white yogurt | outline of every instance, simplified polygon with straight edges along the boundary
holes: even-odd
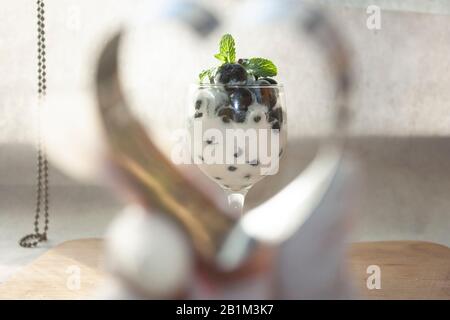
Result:
[[[274,137],[270,136],[272,125],[268,120],[268,107],[257,103],[255,98],[245,114],[245,121],[241,122],[230,121],[226,122],[217,113],[217,106],[222,109],[229,96],[223,89],[217,88],[200,89],[195,95],[194,105],[198,99],[202,102],[197,105],[196,112],[189,121],[189,128],[191,136],[191,154],[194,161],[205,174],[224,188],[238,191],[249,188],[268,174],[261,169],[277,165],[280,156],[284,153],[287,138],[286,127],[286,116],[283,111],[281,130],[272,130]],[[247,133],[239,142],[233,143],[232,135],[226,135],[235,133],[226,129],[242,129],[241,133]],[[272,109],[281,108],[281,99],[277,100],[277,105]],[[278,149],[276,143],[271,139],[276,139],[278,143]],[[269,155],[274,157],[269,161]],[[272,143],[274,150],[271,151]]]

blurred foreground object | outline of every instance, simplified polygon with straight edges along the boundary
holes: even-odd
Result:
[[[165,298],[173,297],[173,293],[182,292],[187,286],[192,273],[194,256],[188,240],[175,224],[166,217],[156,213],[150,215],[142,209],[137,207],[128,207],[122,215],[113,222],[107,235],[107,256],[109,269],[126,283],[137,291],[148,297]]]
[[[124,292],[129,292],[131,298],[155,298],[154,292],[158,292],[157,298],[221,299],[344,299],[354,297],[356,293],[349,269],[347,248],[353,215],[357,214],[360,188],[360,172],[358,166],[350,159],[346,159],[342,164],[320,204],[301,226],[288,240],[277,246],[261,247],[253,253],[252,258],[232,271],[222,272],[201,263],[194,268],[192,262],[194,255],[185,242],[180,241],[182,231],[171,221],[162,217],[156,212],[149,212],[148,216],[138,209],[126,209],[111,227],[107,242],[108,252],[114,271],[120,270],[119,279],[123,280],[121,290],[116,291],[115,295],[107,294],[107,286],[101,290],[105,298],[123,298]],[[135,283],[130,289],[129,282]],[[172,265],[176,260],[179,265]],[[150,280],[158,277],[158,281]]]
[[[325,141],[309,166],[278,194],[236,221],[221,204],[218,196],[201,177],[185,167],[175,167],[158,147],[140,121],[134,115],[122,89],[119,65],[119,48],[125,33],[119,32],[109,40],[101,53],[97,68],[96,88],[99,123],[102,130],[102,161],[106,179],[127,201],[136,205],[142,209],[131,209],[112,227],[108,243],[112,268],[122,281],[144,298],[162,298],[182,296],[200,298],[216,297],[259,298],[284,297],[288,298],[305,297],[349,297],[348,286],[339,286],[338,282],[348,283],[342,271],[347,231],[344,227],[356,204],[358,185],[358,174],[342,165],[343,146],[349,117],[349,98],[351,85],[350,64],[347,51],[340,36],[321,12],[304,7],[290,7],[283,1],[285,13],[295,8],[295,15],[290,15],[296,27],[316,41],[332,74],[331,81],[334,86],[336,96],[333,132]],[[292,248],[296,251],[306,246],[312,248],[301,255],[288,253]],[[306,276],[320,280],[303,287],[301,283]],[[288,285],[298,278],[300,282],[293,289]],[[308,269],[300,270],[305,260],[309,261]],[[336,202],[348,204],[345,208],[335,207]],[[328,264],[329,268],[315,269],[322,263]],[[187,285],[191,273],[195,274],[194,281]],[[192,24],[192,20],[180,19],[185,23]],[[147,218],[143,212],[157,216]],[[193,23],[200,36],[205,36]],[[152,88],[161,91],[169,88]],[[276,292],[272,291],[275,282]],[[330,236],[334,241],[327,241]],[[286,268],[288,272],[280,272]]]
[[[330,192],[332,201],[351,202],[352,196],[341,199],[335,196],[333,186],[336,190],[351,188],[348,177],[342,178],[343,182],[337,183],[336,176],[339,170],[344,132],[348,119],[349,67],[345,50],[338,36],[320,13],[312,11],[298,19],[305,19],[303,26],[328,52],[326,57],[335,76],[337,103],[335,134],[321,149],[316,157],[304,172],[278,194],[237,221],[233,221],[229,215],[208,198],[194,183],[183,175],[179,168],[174,168],[148,137],[142,125],[133,116],[121,89],[118,64],[119,45],[122,35],[118,34],[107,44],[100,58],[97,76],[97,90],[100,114],[110,146],[113,166],[138,200],[150,213],[155,211],[167,214],[180,223],[188,234],[200,259],[197,273],[202,275],[192,285],[191,297],[269,298],[276,294],[271,290],[273,282],[281,284],[277,295],[293,298],[301,296],[348,297],[348,287],[335,285],[344,278],[342,261],[345,236],[341,235],[342,228],[337,227],[352,210],[339,212],[330,205],[319,219],[318,227],[311,226],[315,235],[334,234],[335,241],[328,244],[333,255],[323,257],[322,261],[330,266],[315,276],[321,289],[314,290],[314,285],[305,291],[299,286],[285,294],[283,276],[279,279],[274,278],[277,268],[274,255],[285,241],[294,241],[296,247],[302,244],[293,240],[299,229],[314,213],[317,207],[325,201],[322,197]],[[136,256],[133,265],[147,265],[152,258],[155,263],[164,255],[155,248],[154,252]],[[121,263],[125,277],[137,283],[142,274],[147,279],[146,271],[127,268],[129,264]],[[140,243],[129,244],[129,248],[119,240],[123,249],[113,251],[118,261],[126,261],[127,253],[141,247]],[[284,276],[304,278],[311,274],[297,275],[292,271]],[[156,297],[166,297],[167,293],[161,287]],[[148,268],[148,278],[156,277],[153,268]],[[281,259],[283,264],[292,265],[294,261]],[[321,219],[330,219],[330,224],[321,223]],[[115,234],[123,234],[118,224]],[[142,291],[152,292],[151,286]],[[180,285],[188,280],[179,279]],[[312,237],[311,242],[321,243]],[[147,233],[153,233],[150,225]],[[322,286],[330,290],[325,293]],[[153,228],[161,228],[157,223]],[[327,288],[332,283],[333,289]],[[337,259],[335,253],[342,259]],[[115,248],[121,247],[116,243]],[[334,219],[328,218],[332,214]]]

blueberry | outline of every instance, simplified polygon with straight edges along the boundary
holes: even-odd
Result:
[[[279,122],[277,121],[272,124],[272,129],[275,130],[280,130],[281,127]]]
[[[261,80],[264,80],[268,82],[272,85],[276,85],[277,84],[277,80],[276,82],[275,80],[271,78],[265,77],[266,78],[261,78]]]
[[[201,112],[197,112],[194,114],[194,118],[199,118],[203,116],[203,113]]]
[[[245,59],[241,58],[242,59],[238,59],[238,64],[239,64],[243,65],[247,63],[249,59]]]
[[[245,88],[234,88],[230,90],[230,99],[232,108],[237,111],[247,111],[249,106],[253,103],[253,95],[251,91]]]
[[[220,177],[215,177],[214,179],[218,180],[222,180],[222,178]]]
[[[233,118],[235,122],[240,123],[241,123],[245,122],[247,113],[244,111],[239,111],[234,113],[234,118]]]
[[[255,123],[257,123],[261,120],[261,116],[257,115],[259,116],[255,116],[253,119]]]
[[[226,91],[222,89],[214,89],[210,92],[213,96],[214,104],[215,108],[214,110],[216,111],[221,108],[230,105],[230,100],[228,95]]]
[[[196,113],[197,112],[201,112],[206,111],[209,104],[209,99],[204,95],[206,94],[202,93],[197,96],[194,106],[195,106]]]
[[[260,79],[256,81],[256,85],[261,86],[260,88],[255,89],[257,102],[260,104],[265,105],[270,109],[271,109],[276,105],[277,101],[277,93],[275,89],[274,88],[270,88],[271,84],[271,83],[266,80],[262,79]],[[264,88],[264,86],[268,86],[268,88]]]
[[[221,117],[223,122],[225,123],[229,123],[234,117],[234,113],[233,109],[229,108],[223,108],[218,111],[218,116]]]
[[[231,85],[236,84],[245,84],[247,80],[248,75],[246,69],[242,65],[233,63],[227,63],[218,68],[215,78],[215,83],[222,84],[227,84]]]
[[[204,112],[209,113],[210,107],[211,105],[212,107],[215,100],[215,96],[213,92],[209,89],[200,89],[197,93],[195,103],[195,110],[198,112]]]
[[[283,121],[283,113],[281,108],[274,108],[276,109],[272,109],[268,114],[268,122],[274,122],[276,121],[282,123]]]
[[[195,109],[198,110],[199,110],[202,105],[202,99],[201,101],[200,99],[196,101],[195,104]]]
[[[271,83],[264,79],[258,79],[256,84],[260,86],[271,86]]]
[[[237,170],[237,167],[233,166],[229,166],[228,169],[229,171],[233,172]]]
[[[233,156],[235,157],[233,158],[237,158],[241,156],[243,152],[241,148],[238,148],[236,152],[235,152]]]

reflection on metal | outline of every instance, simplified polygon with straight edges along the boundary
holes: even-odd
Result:
[[[140,203],[147,207],[154,208],[171,216],[183,226],[190,237],[199,256],[225,270],[237,269],[250,255],[259,242],[281,243],[293,235],[314,211],[326,193],[335,175],[341,159],[346,129],[349,119],[348,101],[351,85],[350,69],[347,52],[344,44],[336,30],[322,13],[311,9],[303,9],[297,17],[298,26],[307,34],[317,41],[333,71],[337,98],[336,101],[335,134],[320,150],[316,157],[306,170],[274,197],[248,213],[238,221],[234,221],[223,213],[202,193],[190,184],[159,151],[130,111],[121,89],[118,72],[117,58],[121,34],[116,35],[107,45],[103,51],[99,61],[97,76],[97,95],[99,109],[105,132],[110,144],[113,167],[119,171],[125,183]],[[185,22],[194,23],[195,19],[181,19]]]
[[[317,156],[300,175],[280,192],[258,207],[250,211],[242,217],[224,244],[218,258],[223,269],[230,270],[236,268],[254,246],[255,241],[278,245],[289,239],[303,224],[317,208],[328,190],[338,169],[341,157],[341,150],[332,144],[321,149]]]
[[[225,242],[218,258],[223,268],[228,269],[235,269],[254,246],[253,244],[258,241],[267,243],[280,244],[291,237],[314,212],[327,192],[336,174],[342,157],[346,133],[350,119],[349,97],[351,92],[351,68],[348,53],[344,42],[340,35],[322,12],[303,5],[294,19],[302,31],[315,40],[326,61],[333,72],[334,87],[336,91],[334,133],[320,149],[315,158],[303,172],[279,193],[258,207],[247,213],[239,222]],[[297,9],[285,4],[280,3],[277,15],[284,10],[287,16]]]
[[[183,225],[190,236],[197,251],[205,260],[210,260],[214,257],[220,243],[234,223],[227,215],[221,214],[218,208],[202,193],[197,190],[174,168],[172,164],[157,148],[147,135],[141,124],[133,117],[121,90],[118,73],[118,51],[121,35],[119,34],[109,41],[103,52],[99,61],[97,73],[97,96],[100,115],[111,150],[113,169],[118,170],[120,177],[140,203],[146,207],[155,208],[170,215]]]

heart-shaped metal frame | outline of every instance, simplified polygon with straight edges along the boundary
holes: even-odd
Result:
[[[111,160],[114,168],[142,205],[170,215],[185,229],[193,243],[196,253],[204,260],[224,270],[233,270],[241,265],[259,242],[281,243],[293,235],[316,208],[328,189],[340,164],[345,137],[345,133],[349,120],[349,97],[351,84],[349,55],[340,35],[323,13],[313,8],[302,6],[294,18],[300,30],[315,39],[322,50],[333,72],[336,91],[335,133],[320,149],[314,160],[310,164],[297,178],[276,195],[238,220],[234,220],[225,214],[206,196],[191,184],[158,149],[132,114],[122,91],[119,78],[118,59],[119,49],[122,32],[114,36],[104,48],[99,59],[96,82],[97,88],[98,109],[111,151]],[[200,36],[205,35],[206,26],[217,20],[205,9],[198,5],[186,7],[189,12],[178,10],[178,17],[198,32]],[[275,209],[284,204],[284,212],[274,215]],[[285,206],[293,197],[300,200],[289,207]],[[288,11],[292,9],[286,6],[284,10]]]

